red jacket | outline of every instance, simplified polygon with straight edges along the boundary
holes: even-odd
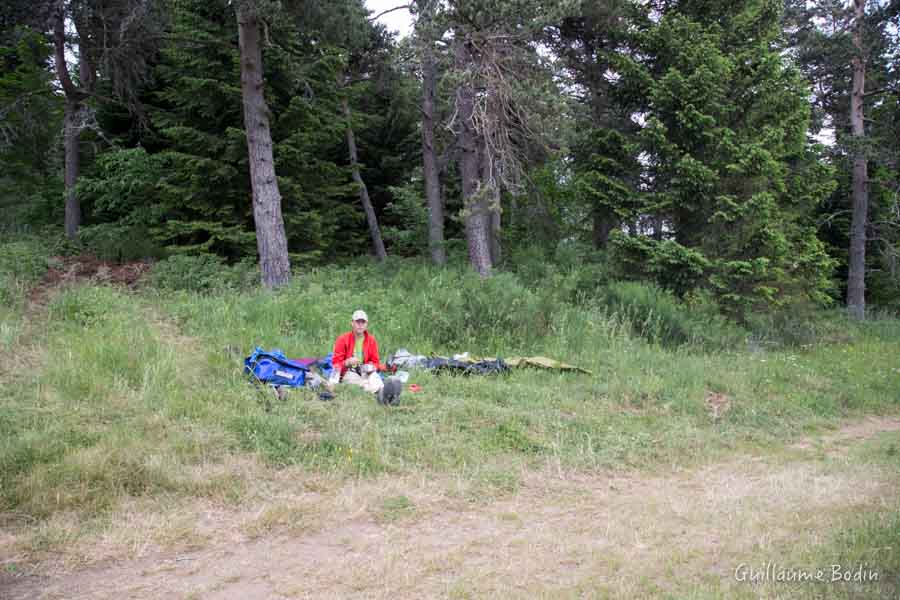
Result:
[[[341,335],[336,339],[333,351],[332,362],[333,368],[339,369],[342,378],[347,369],[344,364],[345,360],[353,356],[355,345],[355,334],[351,331]],[[386,366],[380,363],[377,343],[374,337],[366,331],[364,332],[363,349],[363,364],[374,364],[378,370],[382,371],[386,370]]]

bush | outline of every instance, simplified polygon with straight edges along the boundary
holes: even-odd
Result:
[[[121,263],[150,258],[159,259],[165,257],[165,250],[153,240],[148,229],[144,227],[127,226],[108,223],[80,228],[79,238],[85,250],[103,260]]]
[[[807,347],[822,341],[833,342],[850,341],[856,329],[855,325],[851,325],[846,317],[843,318],[833,311],[826,311],[809,304],[795,304],[765,313],[755,313],[747,316],[746,321],[752,335],[751,343],[759,345],[795,347]]]
[[[384,225],[382,229],[384,239],[393,255],[423,255],[429,253],[428,226],[428,212],[421,190],[421,180],[415,180],[401,187],[388,187],[394,198],[385,208],[385,216],[387,221],[398,222],[400,226]]]
[[[629,323],[635,333],[651,342],[667,346],[695,344],[711,348],[722,348],[742,346],[747,334],[744,330],[720,314],[716,305],[710,297],[700,292],[690,295],[685,303],[679,302],[672,293],[651,284],[632,282],[615,282],[600,289],[599,300],[609,310]]]
[[[201,292],[209,292],[226,289],[246,289],[258,283],[258,273],[255,263],[248,260],[242,261],[233,266],[228,266],[220,256],[208,254],[198,255],[176,255],[155,264],[150,271],[150,282],[159,289]]]
[[[708,259],[698,250],[686,247],[672,240],[657,241],[649,238],[638,236],[628,236],[615,230],[610,237],[611,261],[619,275],[623,277],[636,278],[656,281],[662,286],[680,295],[697,288],[702,282],[711,265]]]
[[[478,341],[481,346],[495,349],[526,346],[534,337],[542,337],[548,333],[552,307],[546,306],[541,297],[523,286],[512,273],[499,273],[486,280],[473,273],[466,273],[461,276],[459,281],[433,286],[424,299],[427,305],[421,308],[428,317],[430,337],[435,345],[446,347],[455,344],[470,345]]]

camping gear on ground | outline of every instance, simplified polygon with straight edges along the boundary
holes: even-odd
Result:
[[[306,376],[305,386],[312,390],[316,390],[325,383],[325,380],[317,373],[309,371]]]
[[[280,349],[273,349],[269,352],[257,346],[248,358],[244,360],[244,371],[252,376],[257,382],[274,386],[300,387],[304,385],[309,368],[296,361],[288,359]]]
[[[500,374],[509,372],[509,368],[502,359],[484,360],[470,363],[463,361],[439,357],[428,359],[425,368],[429,369],[437,373],[454,373],[468,375],[476,374],[479,375],[485,375]]]
[[[402,382],[398,379],[392,377],[385,380],[383,387],[378,391],[376,396],[378,404],[394,406],[399,404],[399,400],[402,390]]]
[[[324,379],[329,379],[333,371],[332,358],[333,353],[329,353],[321,358],[315,361],[314,366],[318,369]]]
[[[412,355],[406,348],[399,348],[393,355],[388,357],[386,364],[388,367],[409,368],[424,368],[428,359],[429,358],[423,355]]]
[[[584,368],[569,364],[550,358],[538,356],[532,357],[509,357],[503,360],[512,368],[529,367],[552,370],[569,371],[592,375],[592,372]]]
[[[554,359],[542,356],[520,357],[506,357],[502,359],[498,357],[472,357],[469,352],[453,354],[451,359],[441,356],[434,356],[414,355],[405,348],[401,348],[392,356],[388,358],[387,365],[408,368],[422,368],[427,369],[446,368],[446,361],[456,361],[454,368],[461,371],[459,364],[473,365],[501,360],[510,368],[517,368],[528,367],[552,370],[576,372],[592,375],[592,371]],[[482,369],[486,369],[486,374],[493,372],[489,367],[478,367],[471,372],[477,372]]]

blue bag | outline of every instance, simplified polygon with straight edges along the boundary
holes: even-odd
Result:
[[[324,357],[318,360],[315,364],[318,369],[322,374],[323,378],[328,379],[331,375],[333,370],[332,359],[333,353],[329,353]]]
[[[251,355],[244,360],[245,372],[253,375],[256,381],[274,386],[300,387],[304,385],[308,367],[287,359],[283,352],[279,349],[273,349],[269,352],[257,346]]]

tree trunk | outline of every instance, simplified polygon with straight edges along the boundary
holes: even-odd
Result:
[[[616,221],[608,209],[595,208],[592,215],[593,225],[592,237],[593,243],[595,249],[602,249],[606,247],[610,234],[616,225]]]
[[[474,91],[470,82],[462,81],[457,89],[457,109],[460,122],[459,133],[460,162],[459,167],[461,177],[466,235],[470,262],[477,272],[483,277],[489,277],[492,269],[489,236],[489,220],[486,196],[479,177],[478,147],[475,126],[472,118],[474,107]],[[455,48],[457,70],[462,74],[468,66],[468,53],[463,39],[457,39]]]
[[[358,160],[358,155],[354,132],[352,127],[350,106],[347,98],[342,98],[342,107],[346,122],[346,134],[349,152],[353,180],[359,187],[360,200],[364,209],[375,253],[378,260],[382,261],[386,259],[387,255],[374,209],[369,196],[367,188],[361,176]]]
[[[861,320],[865,318],[865,278],[866,228],[868,216],[867,160],[862,143],[865,137],[863,103],[865,90],[866,58],[863,46],[862,32],[864,24],[865,0],[854,0],[854,19],[853,44],[856,51],[852,60],[853,76],[850,115],[853,138],[855,142],[855,156],[853,162],[852,189],[852,216],[850,238],[847,300],[848,310],[852,317]]]
[[[422,61],[423,83],[422,116],[422,138],[423,172],[429,217],[429,247],[433,263],[440,265],[446,264],[446,255],[444,243],[443,203],[440,186],[439,171],[434,139],[434,109],[436,90],[436,71],[430,37],[425,40]]]
[[[64,108],[64,156],[65,218],[64,223],[66,236],[72,240],[76,239],[81,220],[80,205],[75,188],[79,174],[79,145],[80,127],[78,121],[82,101],[85,96],[84,91],[74,84],[69,73],[65,55],[65,2],[59,0],[54,8],[52,18],[54,33],[54,45],[56,69],[66,100]],[[91,71],[86,54],[82,52],[80,69],[83,81],[92,82]]]
[[[260,40],[260,26],[257,16],[240,8],[237,11],[241,67],[241,83],[245,130],[247,140],[255,224],[262,282],[265,287],[272,288],[288,283],[290,279],[290,266],[287,243],[281,208],[281,198],[274,168],[272,143],[268,117],[268,110],[263,93],[262,51]]]
[[[65,167],[64,176],[65,200],[65,234],[71,240],[76,240],[81,221],[81,213],[79,200],[75,188],[79,174],[80,159],[79,152],[79,145],[80,127],[78,121],[79,113],[81,108],[79,103],[67,100],[64,106],[64,163]]]
[[[497,207],[496,209],[491,209],[489,217],[490,225],[490,252],[492,265],[496,265],[500,263],[502,256],[501,223],[501,211],[499,207],[500,200],[500,196],[499,192],[495,190],[495,200]]]
[[[493,158],[489,149],[484,146],[481,153],[482,172],[481,179],[484,192],[486,208],[488,211],[489,245],[491,264],[498,265],[501,259],[501,198],[498,184],[493,178]]]

